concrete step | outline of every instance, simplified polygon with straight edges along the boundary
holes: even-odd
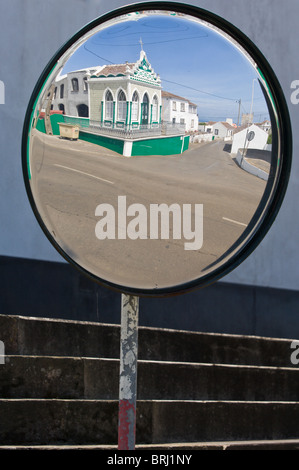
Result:
[[[297,367],[291,363],[291,340],[246,336],[190,332],[155,328],[139,327],[139,358],[145,360],[190,362],[201,363],[252,365],[283,367]],[[116,325],[62,320],[0,315],[0,340],[4,342],[6,355],[61,356],[92,357],[119,358],[119,341],[120,327]]]
[[[138,365],[138,398],[142,400],[216,400],[275,401],[299,401],[299,369],[215,364],[206,364],[139,360]],[[119,359],[104,359],[69,357],[23,356],[6,356],[5,364],[1,365],[0,384],[0,397],[5,398],[56,398],[79,399],[118,399],[119,393]]]
[[[136,436],[137,444],[163,444],[234,441],[279,440],[295,439],[298,435],[299,403],[295,402],[193,401],[162,401],[148,400],[137,402],[137,423]],[[118,400],[72,400],[0,399],[0,425],[1,445],[15,446],[20,445],[117,445]]]

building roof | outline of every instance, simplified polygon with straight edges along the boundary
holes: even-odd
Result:
[[[132,70],[135,64],[133,63],[127,63],[123,64],[117,64],[107,65],[95,75],[100,76],[107,76],[111,75],[116,76],[120,74],[124,75],[126,74],[128,69]]]
[[[216,124],[221,124],[228,129],[235,129],[235,126],[233,126],[229,123],[224,121],[211,121],[207,123],[206,126],[212,126]]]
[[[147,85],[152,85],[157,87],[161,87],[161,81],[159,75],[156,74],[148,61],[146,54],[142,49],[140,53],[140,58],[135,63],[131,63],[127,62],[122,64],[113,64],[104,66],[97,74],[91,76],[91,78],[105,78],[121,76],[129,76],[131,80],[141,82]]]
[[[162,98],[166,98],[175,99],[181,100],[187,102],[191,105],[194,106],[198,106],[194,103],[193,103],[189,100],[185,98],[178,95],[173,94],[169,92],[162,90]]]
[[[254,124],[250,124],[249,126],[246,124],[239,127],[234,130],[234,134],[237,134],[247,129],[249,129],[253,127],[255,127],[259,129],[261,129],[259,130],[266,133],[266,131],[264,131],[259,125],[252,123]]]
[[[227,122],[221,121],[220,123],[225,127],[228,129],[235,129],[235,127],[231,125],[231,124]]]

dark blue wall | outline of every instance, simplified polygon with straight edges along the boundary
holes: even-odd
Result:
[[[166,328],[218,333],[253,335],[299,339],[299,292],[259,287],[239,285],[222,282],[218,282],[208,287],[188,294],[173,297],[152,299],[140,298],[140,325]],[[31,316],[67,319],[83,321],[97,321],[105,323],[120,323],[120,294],[101,286],[87,278],[69,264],[63,263],[48,262],[0,256],[0,314]]]

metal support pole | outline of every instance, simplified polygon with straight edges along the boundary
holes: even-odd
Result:
[[[120,368],[119,391],[119,412],[118,435],[118,450],[135,450],[136,418],[137,373],[138,343],[138,325],[139,303],[139,298],[131,295],[122,294],[121,300],[122,304],[121,309],[121,327],[120,350]]]

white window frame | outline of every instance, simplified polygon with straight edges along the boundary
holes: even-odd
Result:
[[[127,103],[125,94],[123,90],[121,90],[118,92],[117,99],[117,120],[120,121],[124,121],[126,120],[127,108]],[[119,99],[123,94],[124,99]]]
[[[138,121],[139,117],[139,97],[137,92],[135,91],[133,94],[132,99],[132,103],[131,118],[131,122],[136,121],[134,122]],[[137,97],[137,100],[134,100],[134,97]]]
[[[158,99],[156,95],[153,98],[152,115],[152,120],[153,122],[157,122],[158,120]]]
[[[105,94],[105,119],[108,120],[113,120],[113,96],[110,90],[107,90]],[[111,96],[112,100],[110,98],[108,101],[107,96]]]

